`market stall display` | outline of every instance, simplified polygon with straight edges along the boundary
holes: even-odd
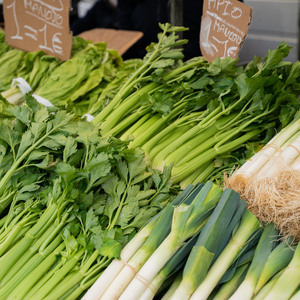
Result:
[[[15,49],[9,48],[0,55],[5,76],[0,78],[2,88],[0,136],[0,299],[151,299],[155,297],[159,299],[240,299],[241,294],[247,299],[268,299],[296,297],[300,283],[297,275],[299,239],[294,230],[286,232],[276,220],[262,218],[252,209],[253,191],[238,189],[243,184],[233,183],[234,178],[251,171],[252,164],[269,152],[277,162],[287,151],[293,168],[298,176],[300,65],[282,60],[288,55],[290,48],[284,41],[275,49],[269,51],[263,60],[256,57],[246,66],[239,66],[236,58],[216,59],[210,64],[201,56],[184,62],[181,47],[187,40],[178,40],[177,33],[185,29],[162,23],[157,43],[151,43],[144,59],[124,61],[117,51],[107,49],[105,44],[87,42],[79,38],[74,39],[72,58],[62,63],[39,52],[29,53],[18,50],[20,55],[12,61],[10,55]],[[271,159],[266,165],[267,171],[253,172],[260,179],[267,175],[282,176]],[[20,81],[10,89],[10,84],[15,77],[22,77],[32,89],[23,94]],[[291,202],[297,201],[299,194],[298,182],[296,178]],[[42,98],[50,102],[52,106],[44,106],[36,101]],[[295,279],[285,283],[291,269]],[[95,118],[89,123],[85,118],[86,113]],[[232,174],[233,166],[239,170]]]

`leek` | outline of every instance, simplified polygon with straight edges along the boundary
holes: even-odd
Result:
[[[291,297],[298,287],[300,283],[300,243],[298,243],[292,259],[282,274],[278,279],[272,288],[270,292],[266,295],[265,300],[276,300],[282,299],[280,300],[289,299]]]
[[[196,243],[191,252],[184,268],[182,280],[178,288],[173,295],[171,299],[189,299],[190,297],[199,285],[204,279],[211,265],[226,245],[233,230],[240,221],[240,219],[246,206],[246,203],[241,201],[239,195],[235,192],[229,189],[226,189],[209,219],[202,230]]]
[[[230,298],[230,300],[236,300],[241,298],[239,297],[243,297],[243,299],[250,299],[252,298],[260,275],[264,265],[276,244],[276,238],[278,237],[278,233],[273,224],[272,223],[266,225],[261,236],[255,251],[254,257],[246,276],[244,280],[237,290]]]
[[[150,257],[142,267],[120,297],[119,299],[139,299],[145,291],[147,283],[152,281],[158,273],[168,261],[184,243],[187,239],[191,237],[201,230],[207,220],[207,218],[220,198],[221,190],[208,181],[190,205],[182,204],[174,209],[171,231],[167,237]]]
[[[207,274],[205,278],[200,285],[193,294],[190,299],[192,300],[207,299],[208,297],[216,286],[221,278],[232,263],[243,247],[247,242],[251,236],[253,234],[260,228],[260,224],[256,217],[250,212],[247,209],[244,213],[240,223],[225,248],[211,267]]]

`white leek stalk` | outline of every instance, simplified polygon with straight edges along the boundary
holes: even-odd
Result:
[[[275,247],[276,239],[278,235],[277,231],[272,223],[266,225],[262,234],[259,241],[255,251],[253,260],[251,263],[250,267],[244,280],[236,291],[230,298],[230,300],[236,300],[243,299],[248,300],[252,299],[258,280],[264,265],[273,249]]]
[[[120,254],[121,260],[114,259],[97,280],[90,288],[83,297],[82,300],[99,300],[107,288],[117,275],[122,270],[124,266],[124,262],[127,262],[142,245],[150,234],[155,224],[152,220],[147,225],[140,230],[135,236],[123,249]]]
[[[238,226],[237,230],[230,240],[225,248],[219,256],[208,272],[204,280],[196,290],[191,297],[190,300],[200,300],[207,299],[213,290],[217,285],[219,281],[230,266],[250,237],[254,232],[260,228],[260,224],[256,217],[251,213],[247,209],[242,218],[240,225]]]
[[[219,200],[222,192],[218,187],[209,182],[201,189],[201,191],[190,205],[183,204],[175,208],[172,223],[172,228],[170,233],[168,236],[146,262],[128,286],[118,300],[139,299],[153,280],[157,274],[184,243],[188,239],[201,230],[213,208]]]
[[[286,300],[290,298],[299,286],[300,282],[300,242],[297,247],[293,257],[291,261],[277,281],[274,286],[264,299],[266,300]]]

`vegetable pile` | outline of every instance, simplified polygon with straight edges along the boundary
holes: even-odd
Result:
[[[0,109],[0,299],[112,299],[244,299],[286,299],[299,297],[300,276],[299,271],[299,221],[299,170],[300,64],[283,61],[291,49],[284,41],[274,50],[270,50],[263,60],[256,57],[246,66],[239,66],[237,59],[225,58],[209,63],[201,56],[185,61],[180,47],[188,41],[178,39],[177,33],[187,28],[160,24],[162,31],[158,36],[158,42],[150,44],[145,59],[123,61],[116,51],[107,49],[104,43],[93,44],[75,37],[70,61],[61,62],[41,52],[26,53],[8,46],[0,31],[0,89],[2,97]],[[31,90],[21,91],[25,79]],[[230,175],[223,190],[224,173]],[[293,210],[286,211],[287,203],[291,204]],[[88,123],[84,116],[95,117]],[[46,108],[37,102],[51,104]],[[283,210],[279,209],[278,202],[282,204]]]
[[[42,51],[30,52],[25,52],[21,50],[11,49],[0,55],[1,74],[0,79],[0,91],[2,95],[9,103],[18,104],[22,103],[25,99],[23,94],[32,93],[37,100],[45,105],[59,107],[67,110],[79,116],[86,114],[94,114],[107,104],[104,101],[104,95],[98,98],[109,82],[113,85],[120,84],[141,64],[141,60],[135,59],[123,61],[118,52],[114,50],[107,49],[106,43],[99,43],[95,44],[86,41],[78,37],[74,37],[73,42],[72,55],[70,59],[63,62],[51,56],[47,55]],[[114,96],[115,90],[107,89],[106,93]],[[0,45],[7,45],[4,40]],[[14,82],[13,79],[18,79]]]
[[[120,89],[118,93],[100,113],[95,116],[93,124],[99,124],[103,136],[116,136],[123,140],[131,140],[129,147],[141,147],[145,152],[147,160],[153,168],[161,169],[166,165],[173,164],[172,179],[174,183],[180,183],[184,187],[190,183],[201,182],[211,178],[213,171],[220,173],[223,167],[230,169],[234,164],[241,164],[247,157],[247,151],[259,147],[270,139],[276,131],[288,124],[299,109],[299,62],[294,64],[281,60],[288,55],[290,47],[283,42],[278,48],[269,52],[262,63],[257,57],[244,68],[237,66],[237,61],[231,58],[217,59],[210,65],[202,57],[182,62],[180,49],[174,47],[184,43],[184,39],[177,41],[176,32],[183,29],[171,27],[167,25],[161,26],[163,31],[159,37],[159,42],[150,46],[143,64]]]
[[[131,61],[124,63],[115,51],[107,50],[103,44],[90,44],[76,46],[73,57],[55,68],[44,82],[36,88],[33,95],[43,97],[59,107],[64,107],[80,116],[87,114],[94,115],[93,124],[99,126],[103,137],[113,136],[129,142],[129,148],[140,147],[144,150],[147,161],[153,169],[163,170],[164,166],[172,166],[172,182],[185,187],[190,183],[194,184],[208,180],[222,180],[223,172],[230,172],[233,166],[240,165],[271,139],[277,131],[289,124],[299,109],[299,62],[293,64],[282,60],[289,54],[290,47],[283,42],[278,48],[269,52],[263,61],[256,57],[246,67],[238,66],[235,58],[216,59],[211,65],[201,56],[184,62],[181,46],[188,41],[178,39],[177,32],[187,29],[182,27],[173,27],[168,24],[160,24],[162,31],[158,36],[158,42],[149,45],[147,54],[141,62]]]
[[[201,299],[289,299],[297,291],[300,281],[298,276],[293,276],[299,273],[299,253],[300,246],[291,246],[290,241],[280,241],[280,236],[272,223],[262,224],[246,207],[246,202],[240,198],[239,194],[231,189],[227,188],[223,191],[211,182],[201,185],[189,186],[178,196],[172,204],[166,207],[141,230],[121,252],[121,260],[115,260],[108,266],[95,283],[84,296],[83,300],[137,299],[141,300],[158,299],[170,300]],[[141,244],[141,237],[148,236]]]
[[[0,225],[0,299],[41,299],[45,297],[56,300],[64,296],[70,299],[75,299],[96,280],[100,273],[112,259],[118,257],[122,248],[145,222],[159,212],[168,202],[172,201],[172,196],[177,190],[169,184],[170,170],[166,168],[163,174],[149,169],[143,161],[144,155],[137,149],[128,149],[128,144],[114,138],[104,139],[98,134],[98,128],[67,113],[56,109],[41,108],[34,99],[28,97],[26,105],[12,108],[11,114],[15,116],[14,120],[6,120],[1,121],[0,144],[1,153],[0,160],[1,179],[0,184],[0,210],[1,214]]]

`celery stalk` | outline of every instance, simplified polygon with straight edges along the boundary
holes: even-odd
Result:
[[[172,170],[172,182],[177,183],[184,179],[187,176],[191,174],[201,166],[215,158],[219,155],[224,153],[235,149],[248,140],[257,135],[262,131],[258,129],[255,129],[228,143],[224,145],[219,146],[217,145],[214,147],[205,151],[201,154],[188,162],[183,164],[179,166],[175,166]]]

